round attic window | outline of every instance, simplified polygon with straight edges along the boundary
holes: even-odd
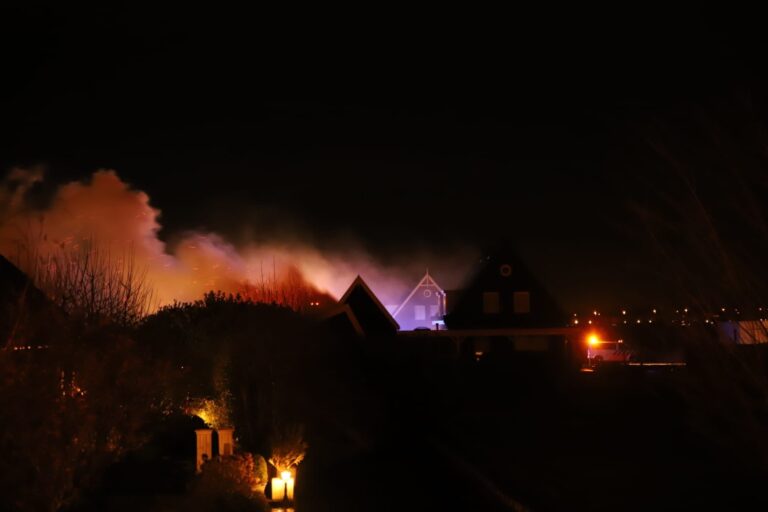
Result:
[[[499,269],[500,275],[503,277],[508,277],[511,275],[512,269],[511,265],[507,264],[502,264]]]
[[[423,295],[426,297],[430,297],[432,293],[431,290],[428,289],[423,291]]]

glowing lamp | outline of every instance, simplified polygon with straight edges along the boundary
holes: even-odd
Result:
[[[591,334],[587,339],[587,341],[590,346],[595,346],[597,345],[601,342],[596,334]]]
[[[272,488],[272,501],[283,501],[285,498],[285,483],[282,478],[278,477],[274,477],[271,482]]]
[[[272,478],[272,501],[282,501],[286,499],[290,501],[294,500],[294,489],[295,481],[290,470],[281,471],[281,476]]]

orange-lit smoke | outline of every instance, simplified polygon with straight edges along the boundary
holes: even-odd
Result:
[[[292,300],[303,301],[312,295],[329,294],[337,299],[359,273],[386,302],[390,302],[416,283],[403,282],[402,272],[383,267],[364,251],[347,247],[333,254],[323,253],[310,246],[294,242],[275,241],[265,244],[252,244],[236,247],[217,234],[196,232],[184,235],[171,251],[158,236],[160,211],[152,206],[148,195],[122,181],[115,171],[101,170],[94,173],[89,181],[68,183],[59,187],[48,205],[42,209],[29,206],[25,198],[29,189],[44,178],[40,171],[15,169],[9,174],[0,190],[0,252],[13,261],[22,249],[32,249],[42,255],[64,248],[74,248],[90,240],[118,255],[131,253],[139,267],[146,270],[147,279],[155,294],[155,307],[177,301],[189,301],[201,298],[205,292],[213,290],[250,295],[257,299],[268,299],[276,288],[293,290]]]

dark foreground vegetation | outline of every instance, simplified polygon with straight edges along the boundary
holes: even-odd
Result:
[[[265,510],[264,485],[276,470],[263,462],[282,450],[307,450],[297,471],[296,507],[303,512],[342,510],[624,510],[715,508],[754,510],[767,505],[762,483],[768,476],[768,406],[761,350],[734,353],[691,329],[688,367],[674,370],[620,367],[585,374],[555,359],[488,354],[482,361],[457,357],[443,347],[415,349],[415,340],[346,338],[330,332],[324,324],[284,308],[212,294],[199,302],[166,308],[137,325],[90,324],[64,319],[41,350],[4,350],[0,356],[0,404],[4,412],[0,433],[0,507],[4,510]],[[236,427],[238,458],[207,463],[200,477],[194,474],[195,429],[205,426],[196,409],[207,402],[209,424]]]
[[[768,357],[763,346],[726,347],[709,330],[693,327],[635,332],[653,350],[684,349],[689,365],[683,368],[605,367],[587,374],[562,354],[491,350],[479,360],[433,338],[358,337],[326,322],[281,306],[213,293],[194,303],[174,304],[146,317],[127,290],[144,290],[134,273],[108,272],[108,261],[79,257],[64,268],[79,279],[49,282],[70,284],[42,292],[6,260],[0,260],[0,303],[4,345],[0,355],[0,510],[90,511],[105,510],[193,511],[266,510],[270,479],[289,466],[296,472],[296,508],[303,512],[347,510],[625,510],[713,508],[759,510],[768,505],[762,484],[768,476]],[[214,458],[195,474],[195,428],[235,427],[235,457]],[[72,300],[73,295],[89,295],[89,300]]]

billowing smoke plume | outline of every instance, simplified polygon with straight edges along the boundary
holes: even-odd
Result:
[[[171,250],[158,236],[160,229],[160,211],[152,206],[148,195],[122,181],[115,171],[103,170],[95,172],[88,182],[72,182],[59,187],[45,207],[33,207],[27,200],[29,190],[44,179],[41,170],[15,170],[9,173],[0,189],[0,252],[24,266],[24,255],[34,254],[40,256],[90,243],[96,244],[121,258],[130,253],[138,268],[145,269],[147,282],[154,290],[154,307],[178,301],[198,300],[205,292],[213,290],[249,295],[258,300],[269,300],[276,289],[300,290],[301,294],[292,300],[305,300],[307,294],[328,294],[337,299],[357,275],[361,274],[386,304],[396,304],[420,276],[406,257],[402,264],[384,266],[363,250],[348,244],[331,253],[301,243],[276,240],[268,243],[248,244],[236,247],[215,233],[194,232],[183,234]],[[442,266],[460,260],[467,263],[472,259],[465,252],[452,259],[443,257]],[[449,286],[456,286],[456,275],[446,276]]]

